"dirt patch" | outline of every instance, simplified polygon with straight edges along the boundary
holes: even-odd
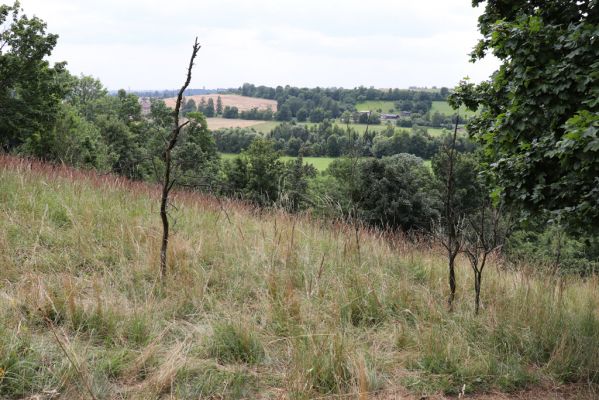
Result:
[[[208,94],[204,95],[185,96],[185,100],[193,99],[198,106],[203,98],[206,102],[212,97],[216,108],[217,99],[220,95],[223,106],[237,107],[241,111],[249,110],[253,108],[257,108],[264,111],[270,107],[273,112],[277,112],[277,102],[273,100],[242,96],[238,95],[222,94]],[[165,103],[168,107],[174,108],[176,101],[176,97],[163,99]]]
[[[577,385],[573,384],[553,387],[546,386],[537,387],[512,393],[507,393],[495,392],[484,394],[468,394],[461,396],[446,396],[442,395],[416,396],[410,393],[403,388],[394,390],[382,391],[378,393],[369,394],[369,399],[378,400],[452,400],[462,399],[483,400],[591,400],[599,398],[599,388],[585,385]]]

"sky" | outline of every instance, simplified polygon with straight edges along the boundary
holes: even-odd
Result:
[[[474,64],[469,62],[469,54],[480,36],[477,30],[477,19],[483,9],[471,8],[471,0],[372,0],[366,1],[292,0],[20,0],[26,15],[35,15],[47,23],[49,32],[60,35],[50,61],[67,61],[71,73],[95,76],[110,90],[122,88],[132,90],[177,88],[183,83],[193,42],[196,35],[201,46],[193,73],[191,88],[220,88],[239,87],[245,82],[268,86],[287,85],[305,87],[339,87],[352,88],[360,85],[379,88],[438,87],[453,87],[467,75],[474,83],[486,79],[498,66],[498,61],[490,56]]]

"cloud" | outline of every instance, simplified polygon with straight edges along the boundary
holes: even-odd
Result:
[[[485,79],[498,65],[493,58],[477,65],[468,64],[468,54],[478,38],[476,27],[477,11],[462,0],[391,1],[379,0],[364,1],[266,0],[245,1],[239,0],[206,1],[202,0],[130,0],[126,1],[108,0],[23,0],[22,4],[27,14],[35,14],[47,22],[49,31],[60,34],[60,40],[51,59],[68,61],[71,72],[97,76],[110,88],[153,89],[177,87],[180,83],[193,39],[197,35],[202,45],[192,83],[194,87],[232,87],[247,82],[272,85],[285,84],[304,86],[345,86],[406,87],[411,85],[452,86],[468,74],[475,80]]]

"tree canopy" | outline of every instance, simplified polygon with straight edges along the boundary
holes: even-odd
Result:
[[[23,14],[18,0],[13,6],[0,5],[0,73],[0,145],[8,150],[27,142],[35,155],[43,157],[43,151],[38,151],[45,139],[44,135],[51,130],[58,114],[61,100],[69,89],[65,63],[57,63],[52,68],[44,58],[50,54],[57,42],[57,35],[46,33],[46,23],[36,17],[30,18]]]
[[[599,228],[599,11],[596,0],[572,1],[488,0],[479,21],[479,28],[483,37],[473,51],[472,61],[481,60],[489,50],[501,61],[500,69],[492,75],[492,80],[476,85],[464,80],[450,99],[455,107],[463,103],[473,110],[480,109],[480,114],[468,124],[469,132],[483,145],[488,166],[495,176],[504,200],[521,210],[524,216],[541,213],[549,219],[559,220],[572,229],[590,231]],[[477,6],[483,1],[474,0],[472,5]]]

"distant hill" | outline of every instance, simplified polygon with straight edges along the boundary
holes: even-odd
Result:
[[[229,94],[208,94],[204,95],[194,95],[185,97],[186,100],[193,99],[198,105],[203,98],[207,102],[211,97],[216,105],[217,99],[220,95],[224,108],[225,106],[236,107],[241,111],[251,110],[251,109],[256,108],[264,110],[271,108],[273,112],[277,112],[277,101],[275,100],[266,99]],[[176,97],[172,97],[164,99],[165,104],[169,107],[174,108],[176,101]]]
[[[160,90],[151,89],[147,90],[129,90],[126,92],[134,94],[140,97],[160,98],[164,98],[173,97],[177,96],[179,89],[164,89]],[[215,89],[195,89],[186,89],[184,94],[187,96],[208,94],[219,93],[225,93],[231,91],[232,89],[217,88]],[[118,93],[118,90],[110,90],[108,94],[115,95]]]

